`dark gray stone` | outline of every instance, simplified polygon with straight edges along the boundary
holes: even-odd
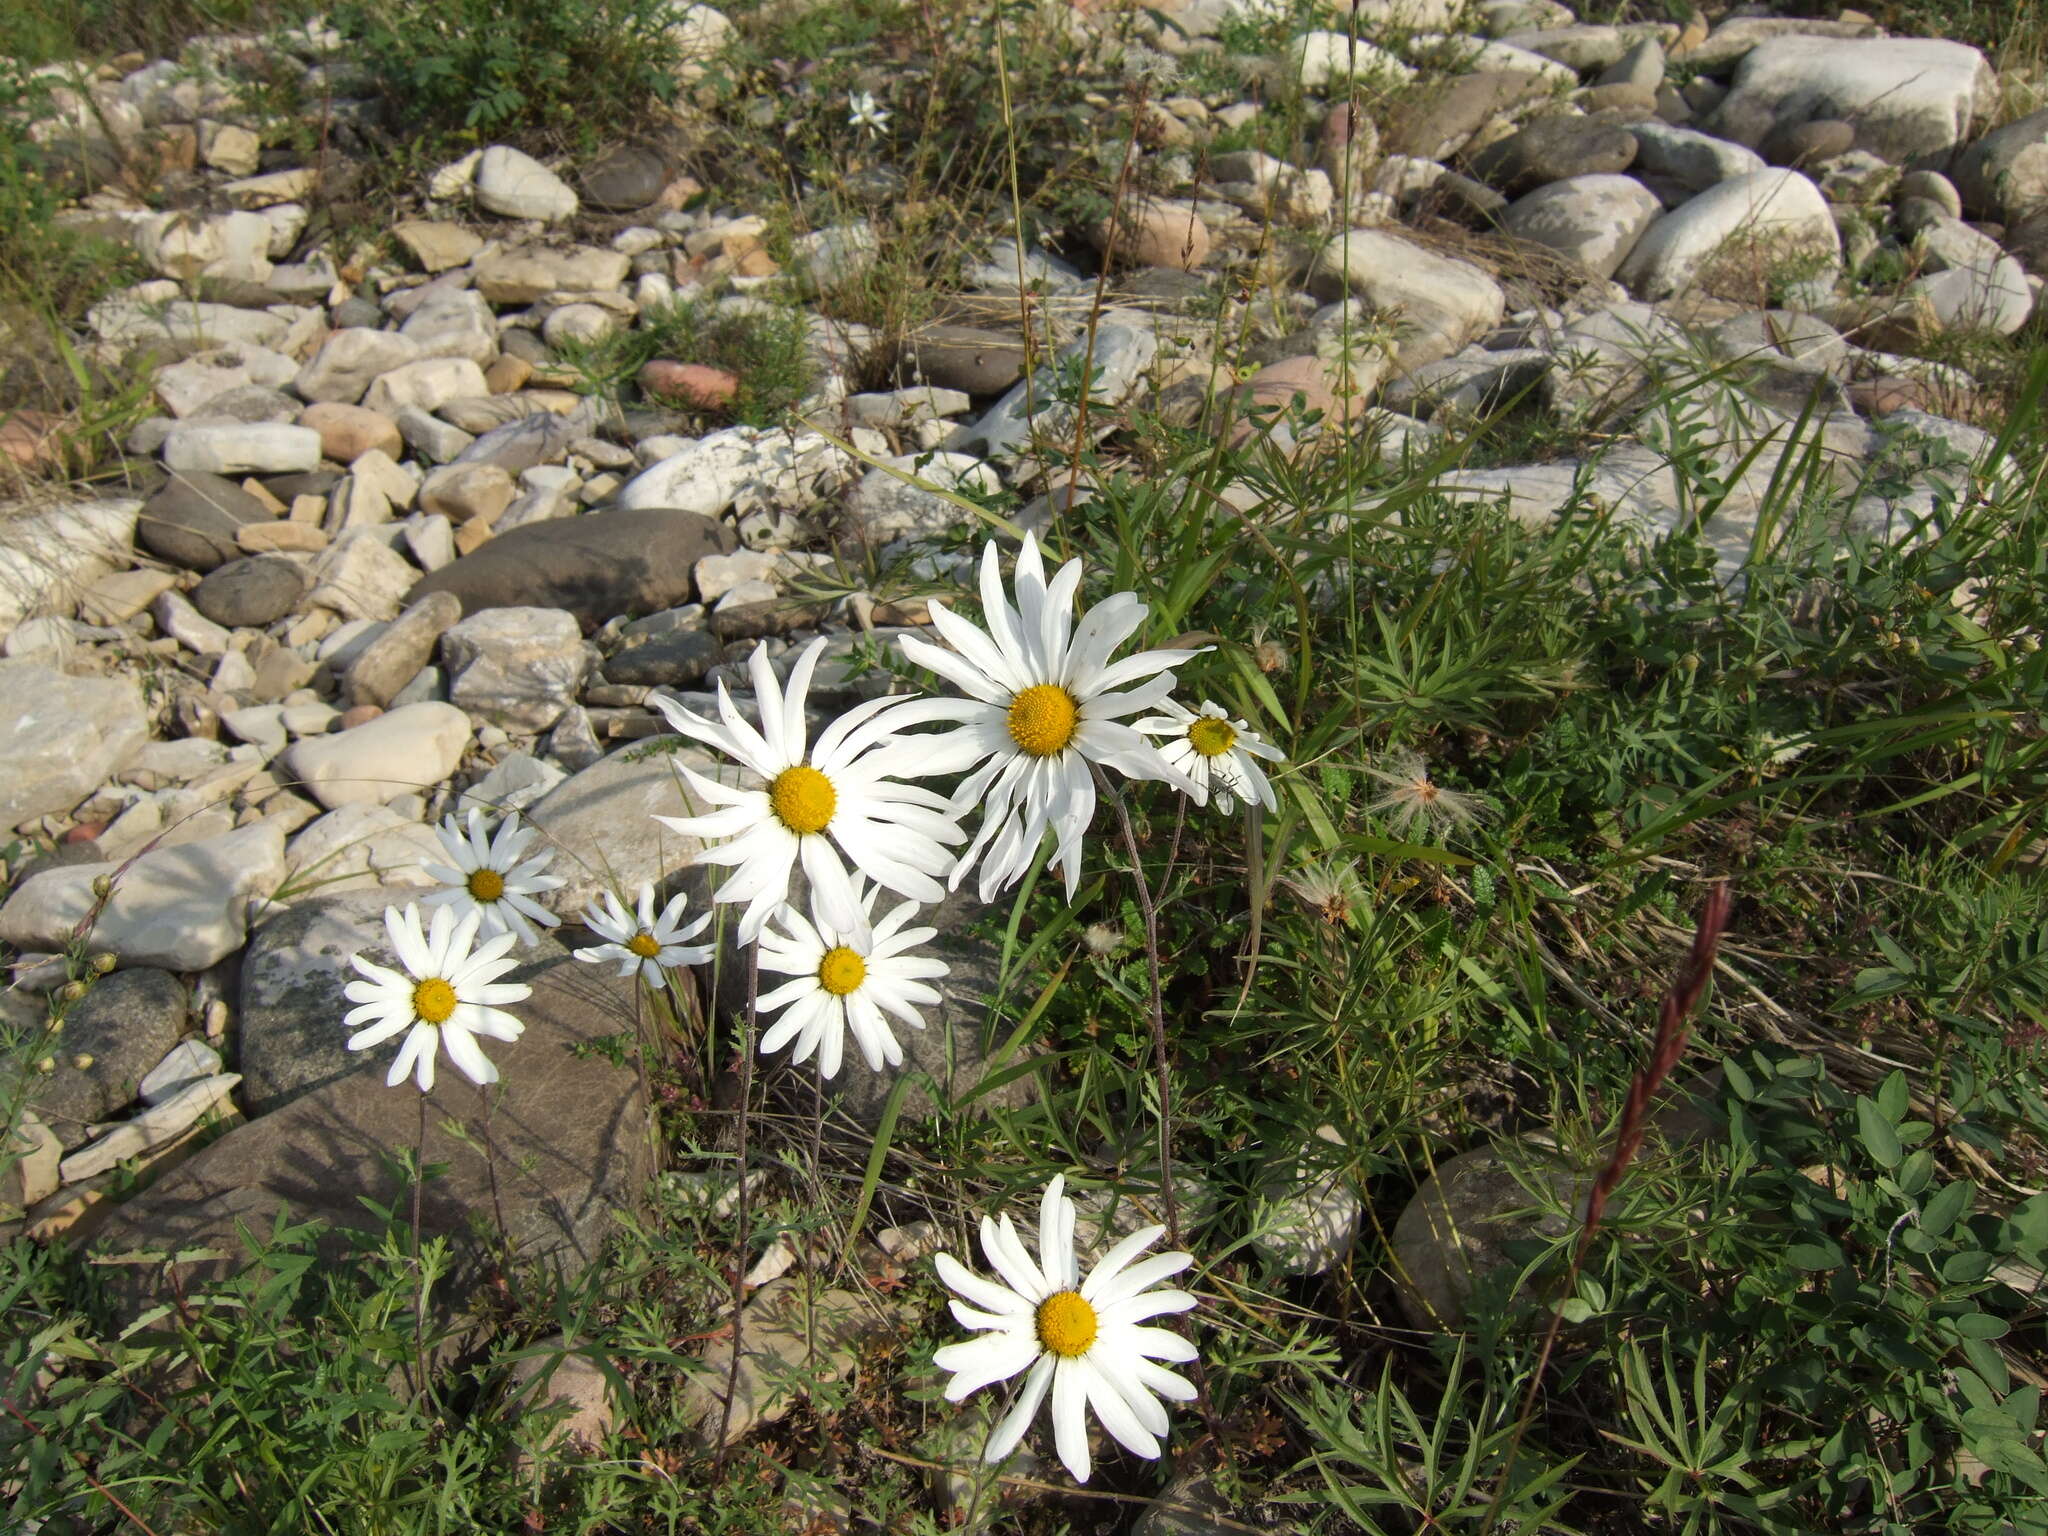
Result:
[[[904,341],[903,364],[934,386],[961,390],[972,395],[998,394],[1012,387],[1022,377],[1025,357],[1024,339],[1016,334],[955,325],[932,325]]]
[[[1509,137],[1486,146],[1471,157],[1472,173],[1481,180],[1512,195],[1544,184],[1580,175],[1618,173],[1627,169],[1637,155],[1637,139],[1627,128],[1582,117],[1556,116],[1536,119]]]
[[[148,552],[169,563],[203,574],[242,554],[234,539],[240,527],[272,520],[272,513],[263,503],[226,478],[201,471],[174,471],[165,485],[144,504],[137,523],[136,540]]]
[[[427,1106],[424,1160],[442,1169],[423,1189],[421,1236],[449,1240],[453,1270],[430,1296],[431,1322],[458,1323],[473,1314],[472,1297],[497,1269],[499,1211],[512,1261],[558,1268],[569,1284],[598,1258],[616,1212],[637,1208],[653,1168],[647,1108],[632,1066],[617,1066],[589,1044],[634,1029],[633,993],[607,969],[567,961],[556,947],[553,961],[521,970],[535,991],[511,1010],[527,1025],[521,1040],[486,1044],[503,1078],[487,1099],[444,1058]],[[404,1212],[409,1193],[394,1171],[398,1158],[419,1144],[420,1106],[416,1088],[384,1086],[395,1043],[349,1058],[347,1071],[273,1112],[242,1125],[159,1180],[112,1215],[95,1245],[106,1252],[168,1254],[213,1249],[236,1257],[177,1260],[175,1278],[159,1263],[114,1266],[124,1311],[139,1308],[175,1283],[185,1292],[241,1267],[246,1246],[237,1227],[267,1235],[279,1211],[328,1225],[318,1240],[323,1256],[336,1261],[348,1251],[346,1229],[380,1229],[365,1199]],[[344,1038],[339,1013],[305,1017],[303,1032]]]
[[[461,600],[465,616],[493,607],[543,607],[563,609],[575,614],[587,633],[620,614],[645,614],[683,605],[693,597],[691,572],[699,559],[735,549],[737,533],[700,513],[656,508],[609,511],[529,524],[504,533],[416,583],[406,601],[411,604],[435,591],[450,591]]]
[[[292,613],[310,586],[307,574],[298,564],[280,555],[267,554],[233,560],[217,567],[192,590],[191,602],[205,617],[227,628],[262,628]]]
[[[1485,71],[1445,81],[1389,129],[1387,148],[1392,152],[1440,161],[1462,149],[1478,130],[1495,117],[1550,94],[1551,82],[1542,74],[1520,71]]]
[[[584,202],[599,209],[622,212],[643,208],[659,198],[669,179],[669,167],[661,155],[641,145],[619,144],[604,151],[580,173],[579,184]]]
[[[1855,128],[1851,123],[1837,119],[1815,119],[1806,122],[1791,124],[1774,129],[1759,146],[1759,152],[1770,165],[1788,167],[1802,167],[1831,159],[1855,148]]]
[[[722,655],[723,643],[707,631],[678,631],[655,636],[618,652],[604,664],[604,679],[612,684],[681,687],[697,684]]]
[[[28,1080],[29,1103],[68,1151],[89,1141],[88,1125],[115,1118],[136,1101],[139,1081],[171,1050],[184,1030],[189,1011],[185,987],[168,971],[139,968],[117,971],[93,982],[86,995],[66,1009],[62,1029],[50,1050],[55,1069],[47,1075],[31,1073]],[[91,1060],[84,1068],[76,1064],[83,1057]],[[0,1101],[12,1094],[0,1092]]]

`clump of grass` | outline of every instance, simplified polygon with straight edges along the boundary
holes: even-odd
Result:
[[[355,56],[373,72],[391,109],[413,131],[454,143],[507,138],[588,146],[604,136],[642,125],[650,111],[675,98],[679,48],[669,29],[673,16],[667,0],[345,0],[330,17]]]
[[[757,426],[775,425],[816,386],[816,370],[809,353],[809,321],[801,307],[734,308],[710,299],[690,298],[644,314],[637,329],[618,333],[593,347],[569,351],[568,361],[583,374],[586,389],[616,398],[631,386],[642,366],[655,358],[698,364],[730,371],[739,382],[732,399],[725,405],[700,407],[712,419]]]

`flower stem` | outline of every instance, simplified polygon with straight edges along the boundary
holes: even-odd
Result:
[[[417,1135],[410,1217],[412,1257],[415,1269],[415,1340],[414,1365],[417,1372],[417,1395],[423,1395],[426,1390],[428,1374],[424,1356],[426,1285],[422,1249],[422,1202],[426,1173],[425,1145],[428,1127],[428,1094],[423,1089],[419,1094],[419,1122]]]
[[[1157,913],[1144,872],[1133,824],[1122,796],[1098,766],[1094,770],[1099,789],[1115,810],[1132,866],[1132,873],[1145,931],[1148,966],[1150,1020],[1159,1105],[1158,1146],[1161,1197],[1171,1246],[1180,1248],[1181,1232],[1171,1169],[1172,1135],[1171,1075],[1164,1021]]]
[[[747,1168],[749,1144],[749,1109],[753,1042],[757,1015],[759,974],[758,945],[749,949],[745,1013],[740,1049],[740,1075],[737,1133],[738,1194],[737,1199],[738,1236],[732,1286],[732,1337],[726,1387],[721,1409],[714,1476],[721,1474],[729,1450],[728,1437],[743,1353],[743,1313],[750,1241],[749,1182]]]

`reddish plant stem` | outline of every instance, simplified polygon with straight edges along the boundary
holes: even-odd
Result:
[[[1572,1295],[1610,1198],[1641,1147],[1649,1122],[1652,1102],[1682,1056],[1690,1035],[1690,1019],[1711,980],[1717,951],[1731,904],[1731,886],[1724,880],[1710,888],[1697,923],[1691,949],[1676,978],[1663,996],[1649,1058],[1631,1082],[1612,1150],[1590,1189],[1577,1243],[1560,1292],[1560,1303]],[[1503,1468],[1477,1536],[1488,1536],[1500,1517],[1515,1462],[1563,1322],[1562,1307],[1554,1308],[1507,1450]]]

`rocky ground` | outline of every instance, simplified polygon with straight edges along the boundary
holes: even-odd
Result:
[[[774,239],[767,209],[721,204],[661,136],[558,165],[494,144],[434,170],[378,243],[343,238],[315,212],[335,163],[282,163],[264,118],[235,94],[235,61],[258,51],[322,84],[339,125],[359,108],[330,34],[198,39],[183,60],[128,58],[64,85],[39,138],[80,167],[155,157],[183,205],[164,211],[109,175],[62,217],[126,243],[154,275],[95,304],[82,339],[104,366],[145,371],[153,412],[125,429],[119,494],[35,478],[61,454],[63,410],[15,412],[0,441],[27,476],[0,543],[0,827],[13,829],[0,938],[14,953],[6,1016],[28,1038],[57,1005],[63,1029],[24,1081],[29,1104],[4,1199],[7,1230],[149,1252],[226,1246],[277,1206],[348,1221],[389,1176],[378,1155],[412,1143],[415,1107],[341,1048],[347,956],[382,956],[381,910],[422,890],[436,820],[474,805],[526,814],[559,851],[553,908],[571,924],[600,889],[676,879],[693,851],[647,817],[682,809],[653,689],[701,708],[759,640],[781,658],[815,634],[832,641],[813,699],[828,712],[889,682],[865,663],[955,577],[975,498],[1037,528],[1090,493],[1066,468],[1083,435],[1113,455],[1139,411],[1305,455],[1330,434],[1369,434],[1446,496],[1502,499],[1530,522],[1597,501],[1652,539],[1698,511],[1680,476],[1718,473],[1708,539],[1732,576],[1782,475],[1814,470],[1839,498],[1842,530],[1910,538],[1991,451],[1998,400],[1967,354],[2029,333],[2048,268],[2048,110],[2024,114],[1975,47],[1888,34],[1856,13],[1595,25],[1550,0],[1367,0],[1358,39],[1312,30],[1280,62],[1328,112],[1297,158],[1207,145],[1265,111],[1262,99],[1147,91],[1129,204],[1065,254],[982,238],[934,322],[897,337],[833,316],[830,296],[875,261],[878,234],[859,218]],[[510,1167],[505,1216],[522,1253],[584,1262],[652,1171],[641,1085],[577,1045],[629,1028],[633,1002],[547,942],[520,974],[537,987],[493,1123]],[[778,312],[804,302],[811,387],[788,426],[714,425],[745,381],[702,356],[655,356],[612,391],[590,392],[590,358],[683,299],[741,318]],[[1308,1180],[1296,1260],[1310,1270],[1342,1254],[1359,1202]],[[1471,424],[1510,402],[1548,447],[1531,463],[1461,458]],[[473,1150],[449,1143],[427,1218],[458,1240],[485,1173]],[[1231,0],[1190,0],[1147,45],[1184,61],[1218,51]],[[961,937],[951,1015],[964,1055],[921,1064],[971,1077],[978,1054],[972,941]],[[698,5],[678,18],[708,60],[731,25]],[[1391,123],[1358,111],[1353,87],[1406,92]],[[1244,411],[1300,397],[1322,418],[1255,422]],[[1456,1310],[1455,1288],[1419,1301],[1420,1321]],[[1252,303],[1235,286],[1248,270],[1280,285]],[[1425,1190],[1412,1239],[1443,1234]],[[1095,369],[1084,425],[1071,362]],[[1249,512],[1264,493],[1241,481],[1223,493]],[[471,1114],[470,1092],[443,1085],[449,1115]]]

